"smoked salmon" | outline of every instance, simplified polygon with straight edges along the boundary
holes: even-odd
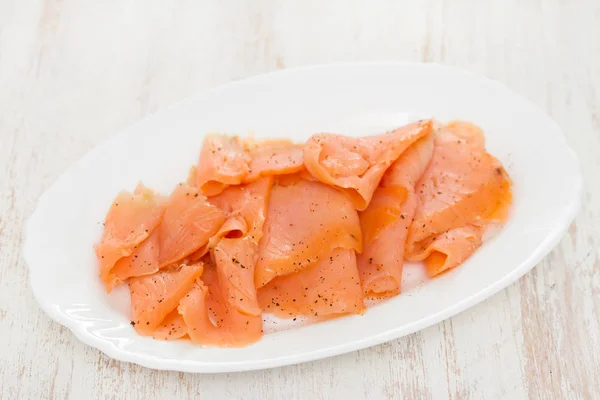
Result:
[[[261,312],[256,296],[256,288],[254,284],[255,268],[258,258],[258,244],[263,235],[263,226],[266,218],[267,206],[273,181],[272,177],[264,177],[252,183],[240,186],[230,187],[219,195],[210,199],[210,202],[225,212],[230,222],[231,230],[218,238],[212,250],[212,255],[215,262],[218,279],[223,295],[235,309],[244,314],[256,316]]]
[[[133,193],[120,192],[107,213],[102,237],[94,247],[99,263],[100,278],[108,292],[117,284],[128,284],[131,301],[131,325],[139,334],[161,340],[189,340],[202,346],[242,347],[262,339],[264,313],[294,321],[299,317],[312,322],[366,312],[365,298],[387,298],[401,293],[404,261],[420,261],[430,278],[459,266],[477,251],[489,226],[502,224],[508,217],[512,199],[510,178],[501,163],[485,150],[485,138],[481,128],[463,120],[445,124],[423,119],[380,135],[356,138],[335,134],[315,134],[302,145],[286,140],[262,140],[217,134],[206,135],[197,164],[192,167],[185,182],[178,184],[167,198],[139,184]]]
[[[353,249],[337,248],[323,257],[315,264],[296,273],[278,277],[272,280],[258,291],[260,304],[265,312],[270,312],[282,318],[294,318],[299,315],[308,316],[323,317],[351,313],[362,313],[365,309],[363,293],[356,263],[356,257]]]
[[[198,166],[189,171],[188,182],[194,180],[201,193],[207,196],[213,196],[219,194],[228,186],[254,182],[261,177],[299,172],[304,169],[303,156],[303,147],[288,140],[260,140],[250,139],[242,140],[236,136],[218,135],[214,134],[206,137],[201,151]]]
[[[366,209],[384,173],[395,160],[415,141],[431,132],[433,128],[433,122],[429,120],[423,120],[397,129],[383,135],[355,138],[332,134],[321,134],[313,135],[306,143],[304,149],[304,163],[309,172],[321,182],[338,188],[348,195],[357,209],[361,211]]]
[[[170,197],[159,230],[160,249],[159,258],[160,268],[178,262],[207,244],[209,240],[219,229],[225,221],[225,213],[208,202],[206,198],[198,193],[197,189],[186,184],[178,184]]]
[[[196,280],[203,272],[203,263],[199,262],[191,265],[184,264],[171,266],[152,275],[144,276],[131,279],[129,285],[130,289],[132,309],[131,323],[139,334],[151,335],[164,319],[178,306],[181,299],[193,286]]]
[[[159,270],[159,229],[154,229],[148,238],[136,246],[134,246],[134,250],[131,255],[120,259],[116,262],[115,266],[112,272],[116,278],[115,284],[123,282],[129,278],[139,276],[153,274]]]
[[[182,299],[178,309],[187,327],[188,334],[194,342],[204,345],[214,345],[224,347],[238,347],[258,341],[262,336],[262,315],[254,316],[243,314],[233,306],[221,289],[215,266],[208,264],[202,276]]]
[[[444,233],[439,235],[432,239],[426,250],[425,266],[427,271],[430,276],[434,276],[439,274],[464,262],[482,243],[483,226],[467,225],[463,227],[451,229]]]
[[[100,241],[95,247],[96,254],[100,262],[100,276],[108,291],[121,279],[111,272],[118,260],[131,255],[139,244],[147,238],[150,234],[161,222],[165,209],[164,199],[149,189],[140,184],[133,193],[124,191],[119,193],[111,206],[105,219],[103,236]]]
[[[249,172],[245,179],[245,182],[251,182],[262,176],[269,176],[286,174],[290,174],[302,171],[304,169],[303,154],[303,146],[287,140],[281,140],[259,141],[252,140],[246,142],[251,160],[249,164]]]
[[[275,277],[294,273],[313,265],[336,248],[362,250],[362,237],[358,215],[350,199],[335,189],[322,183],[300,179],[287,180],[285,184],[281,181],[272,187],[264,229],[264,234],[259,244],[259,257],[255,273],[255,284],[259,289]]]
[[[212,134],[206,136],[200,155],[199,162],[195,171],[196,183],[201,193],[207,196],[215,195],[221,192],[229,185],[239,185],[249,172],[249,166],[250,158],[244,148],[241,139],[235,136]]]
[[[363,233],[364,251],[358,255],[358,265],[362,284],[365,294],[380,297],[395,295],[400,292],[405,243],[412,220],[417,207],[417,200],[414,190],[415,185],[425,170],[432,156],[434,144],[434,134],[430,133],[416,141],[394,162],[382,179],[380,187],[375,191],[371,202],[366,210],[360,213],[361,228]]]
[[[174,340],[182,338],[187,335],[188,329],[186,324],[181,314],[177,311],[179,310],[175,309],[170,313],[165,318],[159,325],[152,333],[152,338],[160,340]]]
[[[437,236],[458,228],[462,228],[472,224],[483,226],[488,222],[505,218],[507,205],[511,203],[511,182],[501,163],[484,149],[483,133],[471,124],[455,122],[441,129],[436,137],[432,160],[416,187],[418,204],[414,219],[409,231],[405,257],[413,261],[425,260],[431,253],[430,247],[436,240]],[[473,250],[466,252],[461,250],[462,256],[447,255],[449,260],[464,258],[464,253],[472,254]],[[480,243],[480,239],[472,239],[466,244],[470,249],[473,243]],[[431,273],[439,268],[428,268]],[[447,243],[444,247],[450,249]]]

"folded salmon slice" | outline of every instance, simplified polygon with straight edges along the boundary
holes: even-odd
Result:
[[[123,282],[129,278],[133,277],[153,274],[159,270],[159,229],[154,229],[148,238],[133,248],[134,252],[129,256],[121,259],[117,261],[112,272],[117,279],[113,282],[116,284]],[[107,290],[110,291],[114,285],[107,285]]]
[[[364,226],[364,251],[357,256],[358,267],[363,288],[365,295],[380,297],[388,297],[398,294],[401,288],[405,243],[408,232],[416,207],[416,196],[411,192],[407,192],[403,187],[380,187],[376,191],[370,205],[361,215],[361,221]],[[367,232],[369,232],[369,238],[367,242]]]
[[[425,265],[427,273],[431,277],[435,276],[462,263],[475,252],[475,250],[481,246],[482,240],[483,226],[468,225],[463,227],[452,229],[433,238],[427,248],[426,252]]]
[[[363,292],[361,288],[354,249],[344,249],[338,248],[328,254],[315,264],[301,271],[288,275],[277,277],[258,290],[259,302],[263,310],[282,318],[293,318],[299,315],[321,317],[352,313],[363,313],[365,309]]]
[[[195,172],[197,186],[202,194],[209,196],[218,194],[229,185],[239,185],[249,172],[249,166],[250,158],[245,150],[242,142],[239,137],[220,134],[210,134],[205,137],[202,148],[200,153],[199,162]]]
[[[425,170],[433,154],[434,140],[434,133],[421,138],[408,148],[392,165],[386,172],[367,209],[359,214],[363,236],[364,251],[357,256],[362,285],[365,294],[380,297],[388,297],[399,293],[401,288],[405,243],[417,206],[417,199],[413,188]]]
[[[216,233],[225,221],[225,213],[208,202],[206,198],[198,193],[197,189],[186,184],[179,184],[170,196],[164,216],[159,228],[160,251],[159,256],[159,264],[161,268],[181,260],[206,245],[211,237]]]
[[[262,336],[262,317],[243,314],[233,307],[221,290],[215,267],[208,265],[201,278],[197,281],[193,287],[182,299],[178,309],[186,324],[188,334],[195,343],[206,345],[214,345],[224,347],[240,347],[258,341]]]
[[[357,209],[362,211],[366,209],[384,173],[397,158],[414,142],[432,131],[433,124],[431,120],[424,120],[397,129],[383,135],[355,138],[334,134],[321,134],[313,135],[306,143],[304,149],[304,163],[309,172],[320,181],[338,188],[348,195]]]
[[[191,289],[195,281],[203,272],[203,263],[199,262],[191,265],[183,264],[177,266],[173,265],[154,274],[130,279],[129,283],[132,309],[131,323],[139,334],[152,335],[154,331],[159,325],[178,305],[183,296]]]
[[[254,283],[255,268],[258,258],[258,244],[263,235],[263,226],[265,221],[270,192],[273,181],[272,177],[264,177],[252,183],[228,188],[219,195],[209,199],[211,203],[223,210],[228,216],[228,222],[229,231],[220,230],[221,235],[212,239],[212,257],[216,264],[216,270],[221,290],[229,303],[241,313],[254,316],[259,315],[261,311],[256,296],[256,289]]]
[[[253,140],[245,142],[251,159],[249,166],[249,172],[244,181],[251,182],[262,176],[268,176],[295,173],[304,170],[303,155],[303,146],[287,140],[275,140],[257,141]]]
[[[425,260],[432,252],[431,246],[435,243],[438,235],[471,225],[483,227],[490,221],[501,221],[506,217],[508,208],[512,200],[510,180],[501,163],[483,148],[484,142],[481,130],[469,123],[453,122],[443,128],[436,138],[432,160],[416,188],[418,204],[413,223],[409,231],[405,257],[414,261]],[[446,265],[452,264],[450,260],[463,259],[464,254],[471,254],[481,242],[473,232],[466,239],[456,231],[450,238],[463,237],[460,241],[465,246],[465,250],[456,250],[456,246],[448,246],[447,242],[438,240],[438,246],[457,252],[456,255],[448,254]],[[439,265],[439,256],[434,254],[438,261],[426,261],[426,264]],[[430,271],[437,269],[432,267]]]
[[[255,277],[256,287],[262,287],[275,277],[293,273],[313,265],[329,254],[336,248],[362,250],[362,236],[357,212],[349,198],[339,191],[322,183],[297,179],[286,179],[273,186],[264,227],[264,235],[259,243],[259,258],[256,266]]]
[[[248,231],[248,226],[244,218],[239,215],[230,215],[219,229],[215,235],[210,238],[207,244],[188,256],[185,260],[195,261],[200,260],[212,250],[214,249],[221,239],[227,237],[234,238],[243,237]]]
[[[166,317],[152,333],[152,338],[160,340],[174,340],[182,338],[186,336],[188,331],[187,326],[183,318],[178,312],[177,307]]]
[[[218,208],[224,212],[228,220],[237,218],[237,222],[231,224],[231,228],[236,231],[240,230],[234,234],[241,236],[246,234],[255,235],[253,234],[262,235],[262,230],[266,215],[266,207],[268,203],[270,191],[273,181],[273,177],[264,177],[252,183],[242,185],[234,187],[230,187],[219,195],[208,198],[209,203]],[[259,236],[256,240],[261,240]]]
[[[229,186],[252,182],[264,176],[294,173],[304,169],[303,160],[303,147],[286,140],[258,140],[252,139],[242,140],[236,136],[211,134],[206,136],[202,148],[198,165],[189,172],[188,181],[193,180],[201,193],[207,196],[213,196],[219,194]]]
[[[125,191],[119,193],[109,209],[104,225],[104,232],[100,242],[95,245],[96,254],[100,262],[100,276],[109,291],[113,286],[119,282],[119,278],[112,272],[115,265],[119,259],[132,255],[137,245],[144,241],[159,224],[163,216],[165,209],[164,199],[140,184],[135,190],[133,194]]]

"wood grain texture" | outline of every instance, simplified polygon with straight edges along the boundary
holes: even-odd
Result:
[[[127,0],[98,2],[74,0],[21,1],[0,0],[0,397],[4,399],[85,398],[350,399],[467,399],[591,399],[600,397],[600,2],[593,0],[542,0],[319,1],[217,0],[172,2]],[[510,287],[477,306],[431,328],[376,347],[320,361],[264,371],[216,375],[198,375],[155,371],[113,360],[77,341],[70,332],[42,314],[27,285],[28,273],[21,256],[24,223],[41,194],[68,165],[121,128],[188,95],[228,81],[276,69],[316,63],[383,59],[440,62],[466,68],[499,80],[546,110],[559,124],[579,156],[586,185],[583,210],[558,247],[537,268]]]

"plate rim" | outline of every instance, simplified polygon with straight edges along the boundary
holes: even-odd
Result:
[[[40,308],[53,320],[69,329],[77,339],[116,360],[133,363],[150,369],[201,373],[238,372],[265,369],[301,363],[326,358],[370,347],[408,335],[454,316],[496,294],[513,283],[532,269],[556,247],[581,209],[584,187],[579,158],[576,153],[568,144],[563,131],[550,115],[539,106],[502,83],[472,71],[444,64],[396,61],[384,61],[326,63],[309,65],[272,71],[221,84],[192,94],[156,112],[149,114],[118,130],[110,137],[96,146],[67,168],[47,187],[39,198],[33,211],[25,223],[22,253],[29,272],[28,284]],[[61,179],[93,153],[111,144],[137,124],[199,99],[229,88],[265,79],[273,75],[291,74],[323,68],[357,67],[384,66],[435,68],[440,68],[484,81],[488,84],[498,87],[515,95],[546,118],[554,126],[557,133],[556,139],[560,139],[565,151],[565,155],[573,165],[576,173],[573,184],[575,191],[568,205],[543,241],[531,255],[504,277],[485,287],[470,296],[435,313],[413,322],[375,335],[329,347],[299,353],[295,355],[240,362],[233,361],[220,363],[198,361],[170,360],[124,350],[97,338],[82,327],[80,323],[47,302],[43,301],[43,294],[31,265],[34,265],[32,232],[53,188]]]

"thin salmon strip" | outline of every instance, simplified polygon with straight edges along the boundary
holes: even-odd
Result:
[[[259,315],[261,311],[256,296],[256,289],[254,284],[255,268],[258,258],[258,244],[263,235],[263,226],[265,221],[271,186],[273,181],[271,177],[264,177],[253,183],[245,185],[228,188],[218,196],[210,199],[211,203],[219,207],[229,215],[228,221],[233,221],[230,227],[238,229],[229,231],[227,235],[220,237],[212,252],[221,289],[225,297],[235,309],[244,314],[255,316]]]
[[[199,162],[195,172],[197,186],[202,194],[209,196],[218,194],[222,191],[229,185],[235,185],[240,184],[249,172],[250,157],[245,150],[242,141],[236,136],[232,136],[216,134],[212,134],[205,137],[202,149],[200,153]]]
[[[215,248],[213,253],[222,290],[226,298],[236,309],[245,314],[257,316],[261,313],[256,296],[256,288],[254,284],[254,275],[255,267],[258,255],[257,253],[258,245],[248,236],[242,238],[228,239],[222,239]]]
[[[204,345],[212,345],[224,347],[240,347],[258,341],[262,336],[262,317],[245,315],[232,306],[222,293],[215,268],[208,265],[202,277],[182,299],[178,309],[186,324],[190,338],[196,343]]]
[[[322,183],[303,180],[286,181],[286,186],[278,184],[272,188],[264,229],[264,235],[259,243],[259,256],[255,273],[255,283],[257,288],[262,287],[275,277],[290,274],[306,268],[318,262],[323,256],[327,256],[336,248],[362,250],[362,236],[357,212],[349,198],[339,191]]]
[[[456,133],[460,125],[455,124],[449,129],[444,129],[436,136],[433,158],[416,188],[418,199],[418,205],[413,224],[410,228],[405,257],[416,262],[427,257],[427,249],[433,238],[439,234],[474,223],[482,225],[491,220],[498,220],[506,216],[508,206],[511,202],[511,183],[501,163],[481,147],[482,143],[477,130],[469,129]]]
[[[407,193],[402,187],[383,188],[379,187],[375,193],[372,202],[361,217],[363,224],[373,226],[369,230],[373,233],[378,228],[375,235],[371,234],[369,243],[365,234],[365,247],[363,252],[356,257],[362,285],[365,295],[376,297],[388,297],[400,293],[401,287],[404,258],[405,243],[408,232],[416,207],[416,196],[411,192]],[[377,219],[375,214],[379,214],[379,218]]]
[[[364,251],[357,256],[362,285],[365,294],[380,297],[387,297],[398,294],[401,288],[405,243],[411,223],[417,207],[417,199],[413,188],[425,170],[433,154],[434,140],[434,135],[431,133],[412,144],[386,172],[381,181],[381,185],[375,192],[372,200],[367,209],[359,214],[363,235]]]
[[[483,229],[473,225],[468,225],[464,227],[452,229],[445,233],[435,237],[427,248],[425,262],[426,271],[431,278],[449,269],[456,267],[462,263],[475,252],[475,250],[481,246]]]
[[[225,213],[218,208],[210,204],[204,196],[198,194],[197,189],[186,184],[179,184],[170,196],[162,222],[159,229],[160,246],[159,263],[161,268],[181,260],[206,245],[211,237],[216,233],[225,221]]]
[[[154,274],[130,279],[129,283],[132,309],[131,323],[139,334],[152,335],[154,331],[165,318],[178,306],[181,299],[192,287],[195,281],[203,272],[203,263],[199,262],[191,265],[183,264],[166,268]]]
[[[116,278],[116,283],[120,283],[132,277],[147,275],[153,274],[159,270],[159,230],[155,229],[146,240],[134,247],[134,252],[129,256],[118,260],[112,272]],[[112,286],[107,286],[108,291],[112,290]]]
[[[374,194],[372,201],[367,209],[359,213],[363,241],[364,253],[367,251],[367,247],[372,246],[375,241],[380,237],[384,235],[386,229],[395,223],[400,219],[407,220],[409,226],[413,215],[406,211],[404,204],[409,198],[409,191],[400,186],[394,186],[392,187],[379,187]]]
[[[186,336],[188,330],[184,320],[182,316],[178,312],[176,308],[168,315],[152,333],[152,338],[160,340],[174,340],[182,338]]]
[[[293,274],[277,277],[258,290],[259,302],[264,311],[272,313],[281,318],[293,318],[299,315],[321,317],[352,313],[363,313],[365,309],[363,292],[361,288],[354,249],[344,249],[338,248],[312,266]]]
[[[320,181],[338,188],[347,194],[359,211],[366,209],[384,173],[397,158],[414,142],[432,131],[433,125],[432,120],[424,120],[397,129],[383,135],[355,138],[334,134],[321,134],[313,135],[306,143],[304,149],[304,163],[309,172]]]
[[[268,141],[251,141],[247,142],[248,149],[251,160],[249,167],[249,172],[244,181],[251,182],[262,176],[289,174],[298,172],[304,170],[303,155],[303,146],[287,140],[272,140]]]
[[[133,194],[125,191],[119,193],[109,209],[104,225],[104,232],[100,242],[95,247],[96,254],[100,262],[100,276],[109,291],[120,280],[112,271],[117,261],[122,258],[130,256],[134,251],[136,246],[146,239],[150,234],[160,223],[165,210],[164,200],[149,189],[140,184],[135,190]]]
[[[188,333],[190,337],[194,342],[205,345],[219,345],[223,344],[219,330],[211,321],[208,308],[207,301],[209,290],[203,283],[195,283],[191,290],[185,295],[178,307],[178,312],[182,317],[188,329]]]

